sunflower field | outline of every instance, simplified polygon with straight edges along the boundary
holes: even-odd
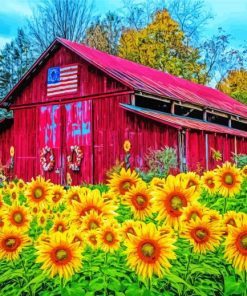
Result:
[[[65,187],[53,184],[39,176],[27,183],[17,180],[3,183],[0,189],[0,295],[78,296],[109,295],[124,296],[147,295],[203,295],[247,295],[247,167],[240,169],[228,162],[200,176],[194,172],[182,173],[175,176],[171,175],[164,179],[155,177],[149,182],[144,182],[135,170],[121,168],[121,172],[112,172],[107,184]]]

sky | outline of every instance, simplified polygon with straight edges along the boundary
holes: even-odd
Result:
[[[228,33],[232,35],[231,46],[237,47],[247,43],[247,0],[205,0],[208,8],[214,16],[214,20],[208,25],[207,30],[203,33],[207,38],[216,33],[218,27],[222,27]],[[32,12],[31,8],[41,1],[39,0],[0,0],[0,48],[2,48],[6,42],[8,42],[16,36],[17,28],[24,26],[27,18],[30,18]],[[122,0],[94,0],[94,8],[96,14],[102,14],[110,10],[114,11],[120,9],[122,6]]]

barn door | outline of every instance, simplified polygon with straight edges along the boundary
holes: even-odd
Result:
[[[40,144],[40,154],[45,148],[52,149],[54,156],[54,166],[52,170],[45,171],[41,163],[40,162],[41,175],[55,183],[60,184],[58,183],[63,183],[62,176],[63,166],[62,159],[63,161],[62,152],[63,154],[62,147],[62,128],[61,121],[62,123],[61,105],[50,105],[48,106],[44,106],[40,107],[40,132],[39,136]],[[47,153],[45,157],[47,163],[50,162],[51,153]]]
[[[85,101],[70,103],[65,105],[64,138],[64,153],[63,151],[64,158],[64,162],[67,163],[67,157],[71,156],[74,163],[76,159],[76,154],[71,152],[74,146],[78,147],[82,151],[83,155],[79,170],[76,171],[72,169],[67,165],[65,167],[66,169],[65,174],[69,173],[72,178],[72,185],[78,185],[84,182],[88,183],[92,183],[92,165],[93,161],[92,148],[92,137],[91,116],[91,112],[92,104],[91,100],[87,100],[89,101]]]

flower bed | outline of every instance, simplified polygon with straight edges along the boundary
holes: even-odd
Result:
[[[213,171],[206,172],[201,177],[193,172],[165,178],[154,178],[148,183],[143,181],[135,171],[122,169],[119,173],[112,173],[107,185],[89,185],[85,187],[74,186],[66,190],[61,185],[55,185],[39,176],[26,184],[21,180],[4,183],[0,193],[0,290],[3,295],[88,295],[215,295],[246,295],[247,249],[247,183],[246,168],[240,170],[229,162]]]

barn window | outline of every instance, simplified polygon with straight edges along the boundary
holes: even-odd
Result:
[[[247,123],[243,123],[238,121],[232,120],[232,128],[238,129],[240,130],[247,131]]]
[[[171,107],[171,103],[170,103],[160,100],[153,99],[137,95],[135,98],[135,105],[141,107],[156,110],[163,112],[165,112],[170,113]]]

